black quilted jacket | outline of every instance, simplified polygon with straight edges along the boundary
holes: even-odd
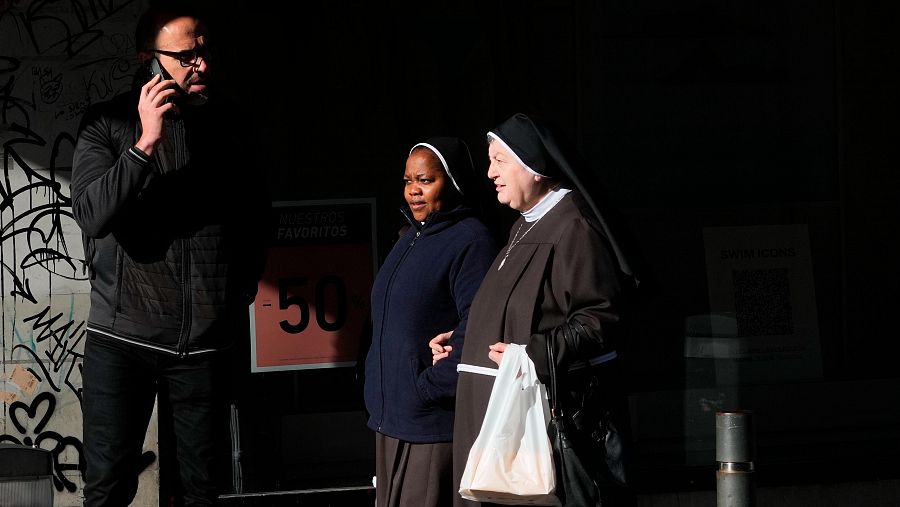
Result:
[[[75,149],[72,174],[72,205],[75,219],[83,231],[86,259],[92,286],[88,330],[98,335],[179,356],[208,352],[230,345],[236,333],[247,332],[248,303],[252,300],[264,261],[268,202],[262,170],[248,156],[254,153],[245,138],[248,130],[237,126],[233,110],[211,102],[199,107],[183,107],[181,114],[166,119],[166,139],[151,158],[133,147],[140,134],[136,94],[128,93],[92,107],[83,117]]]

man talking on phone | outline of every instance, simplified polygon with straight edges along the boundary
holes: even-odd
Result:
[[[214,429],[228,424],[219,415],[229,384],[222,372],[233,346],[248,337],[248,304],[252,301],[265,260],[264,227],[268,205],[265,183],[254,163],[246,129],[240,129],[233,106],[213,93],[211,42],[200,14],[187,10],[183,2],[157,3],[138,20],[135,42],[141,66],[132,91],[91,107],[82,120],[75,149],[72,174],[72,209],[82,231],[91,284],[91,303],[83,365],[83,424],[86,465],[84,506],[127,505],[134,499],[143,462],[142,447],[154,404],[158,395],[160,434],[172,433],[176,457],[167,475],[179,477],[184,505],[211,505],[217,496],[214,463],[222,453],[215,449]]]

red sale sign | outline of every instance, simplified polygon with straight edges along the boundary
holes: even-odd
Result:
[[[251,370],[255,372],[351,366],[357,362],[360,335],[369,316],[369,298],[375,270],[375,226],[374,199],[273,202],[274,240],[269,249],[267,264],[256,298],[250,309],[252,348]]]

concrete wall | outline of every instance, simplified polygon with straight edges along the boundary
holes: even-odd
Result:
[[[81,375],[89,292],[80,231],[72,218],[70,189],[71,159],[78,123],[87,105],[109,98],[130,86],[134,60],[133,23],[145,6],[142,2],[124,1],[102,2],[0,2],[0,206],[0,289],[2,293],[2,324],[0,336],[0,441],[34,445],[53,451],[55,506],[82,505],[84,462],[82,443]],[[151,466],[142,477],[142,487],[135,505],[158,505],[158,468]],[[155,450],[155,423],[147,442],[149,450]]]

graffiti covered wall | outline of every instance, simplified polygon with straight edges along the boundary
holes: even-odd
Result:
[[[71,160],[79,119],[89,105],[108,99],[130,87],[135,64],[133,36],[134,22],[147,3],[127,0],[89,1],[34,1],[0,0],[0,219],[0,289],[2,293],[2,317],[0,333],[0,441],[41,447],[52,451],[54,466],[55,506],[81,505],[85,463],[82,451],[81,374],[89,291],[80,232],[72,216],[70,189]],[[158,505],[156,489],[145,484],[159,481],[150,469],[142,477],[142,486],[136,505]]]

